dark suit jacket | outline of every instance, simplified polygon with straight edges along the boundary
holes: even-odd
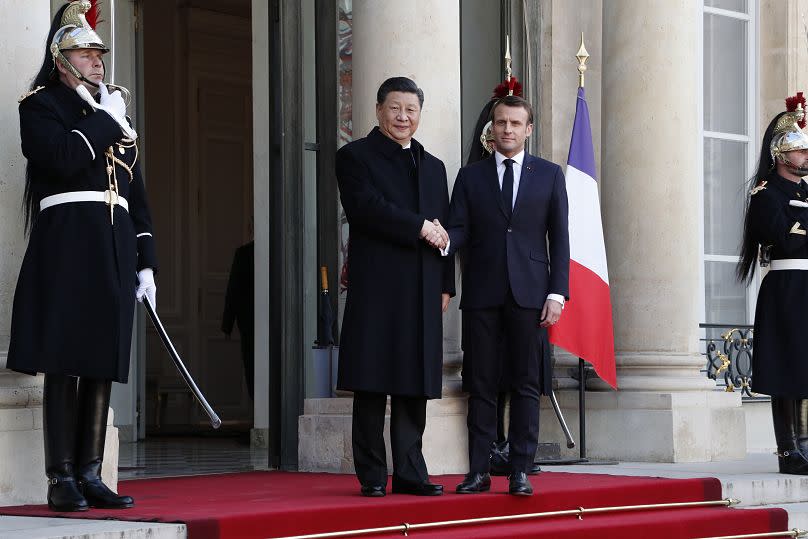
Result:
[[[224,333],[230,334],[233,329],[234,323],[238,323],[239,331],[242,337],[253,335],[254,315],[254,240],[237,248],[234,255],[227,287],[221,328]]]
[[[517,196],[511,219],[506,217],[506,209],[502,201],[494,156],[464,167],[459,171],[452,195],[448,231],[451,239],[450,254],[462,249],[463,256],[461,309],[491,308],[504,305],[509,283],[515,300],[521,307],[541,309],[549,292],[569,297],[569,252],[567,192],[563,173],[559,165],[525,153]]]

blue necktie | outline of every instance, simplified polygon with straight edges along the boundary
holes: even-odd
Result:
[[[514,175],[513,168],[514,160],[505,158],[504,163],[506,167],[503,178],[501,193],[503,203],[506,209],[506,214],[509,220],[512,214]]]

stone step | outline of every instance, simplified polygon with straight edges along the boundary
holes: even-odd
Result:
[[[781,474],[777,472],[777,457],[770,452],[747,454],[744,460],[711,462],[675,463],[652,463],[624,462],[611,465],[592,464],[573,466],[549,466],[542,468],[548,471],[558,471],[578,473],[601,473],[619,475],[677,478],[714,477],[721,481],[723,496],[738,499],[743,507],[798,503],[808,501],[808,476]]]
[[[793,504],[808,501],[808,476],[789,475],[776,473],[760,473],[733,476],[717,475],[722,484],[724,496],[739,499],[744,507],[784,504]]]
[[[39,517],[24,517],[0,516],[0,536],[4,539],[187,539],[187,530],[185,524],[163,524],[140,522],[131,522],[108,520],[93,520]]]

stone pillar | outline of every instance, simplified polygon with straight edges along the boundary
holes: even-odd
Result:
[[[382,81],[393,76],[406,76],[413,79],[424,91],[425,99],[420,126],[415,137],[427,150],[446,164],[450,191],[461,162],[462,138],[457,131],[461,124],[460,93],[460,3],[440,0],[421,0],[414,10],[411,5],[393,0],[353,0],[353,138],[364,137],[377,123],[375,115],[376,92]],[[428,402],[427,430],[424,439],[424,451],[430,473],[465,473],[467,469],[466,397],[460,397],[460,317],[455,297],[444,319],[444,370],[443,399]],[[351,398],[307,399],[299,425],[299,469],[303,471],[315,470],[353,472],[351,448]],[[388,453],[388,466],[393,463]]]
[[[46,492],[41,406],[42,402],[42,377],[19,374],[5,369],[9,342],[12,304],[19,270],[26,247],[21,209],[25,177],[25,160],[20,151],[19,124],[16,101],[24,93],[43,60],[45,39],[49,29],[51,13],[49,3],[8,0],[0,3],[0,19],[19,22],[0,35],[0,50],[7,51],[0,59],[5,72],[15,75],[4,78],[0,86],[0,102],[5,104],[0,110],[0,161],[5,164],[0,170],[0,282],[0,464],[0,505],[44,503]],[[112,488],[116,488],[118,444],[116,428],[110,427],[107,436],[107,451],[108,461],[104,467],[104,479]],[[112,425],[112,413],[107,424]]]
[[[704,296],[700,285],[701,183],[698,103],[701,97],[698,93],[700,7],[698,0],[680,0],[639,8],[632,0],[603,1],[602,204],[614,317],[619,391],[592,392],[588,396],[588,449],[591,457],[664,462],[703,461],[742,457],[745,453],[745,423],[739,393],[722,393],[699,371],[705,363],[699,352],[699,308]],[[592,380],[589,388],[607,390],[607,386],[599,380]]]

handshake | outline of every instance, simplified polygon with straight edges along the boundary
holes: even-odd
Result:
[[[430,222],[425,220],[420,233],[420,238],[424,240],[430,245],[440,250],[444,250],[447,246],[449,241],[449,237],[447,232],[437,218],[434,221]]]

